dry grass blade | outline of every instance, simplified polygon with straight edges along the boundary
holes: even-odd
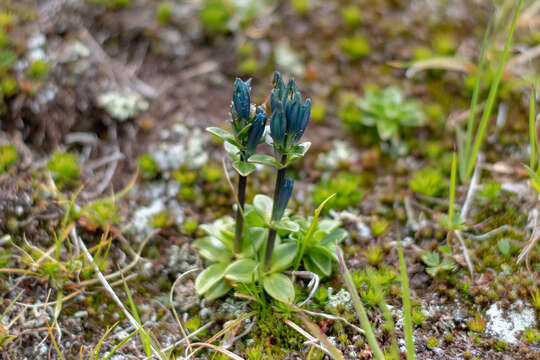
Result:
[[[314,336],[317,337],[328,353],[334,360],[344,360],[344,357],[340,350],[336,348],[318,326],[302,313],[298,313],[297,315]]]
[[[183,325],[181,320],[178,315],[174,306],[174,302],[173,301],[174,297],[174,293],[177,283],[185,276],[198,270],[196,267],[195,269],[191,269],[179,275],[175,281],[172,285],[169,296],[169,302],[174,316],[176,320],[183,337],[184,337],[185,341],[190,352],[194,352],[189,341],[186,330]]]

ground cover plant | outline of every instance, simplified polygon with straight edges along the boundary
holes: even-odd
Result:
[[[141,0],[100,0],[74,1],[0,0],[0,355],[1,359],[456,359],[537,359],[540,355],[540,245],[538,113],[539,26],[540,6],[533,0],[464,1],[232,0],[159,1]]]

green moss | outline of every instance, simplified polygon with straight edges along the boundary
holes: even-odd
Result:
[[[429,59],[433,57],[434,56],[433,52],[429,47],[423,46],[417,46],[413,51],[413,60],[416,61],[420,61]]]
[[[411,317],[413,324],[417,326],[422,324],[427,318],[425,314],[423,313],[421,309],[417,307],[418,308],[413,308],[411,312]]]
[[[429,337],[426,343],[426,347],[431,350],[439,345],[439,339],[435,337]]]
[[[360,187],[364,180],[358,175],[347,173],[341,173],[331,179],[319,184],[312,193],[312,199],[317,206],[334,193],[337,195],[327,203],[324,209],[326,212],[330,209],[343,210],[350,206],[357,206],[365,192]]]
[[[298,14],[304,15],[309,13],[310,7],[310,0],[291,0],[291,3],[294,11]]]
[[[246,74],[251,74],[255,73],[258,69],[259,67],[259,63],[257,59],[253,57],[250,57],[240,62],[239,67],[239,71]]]
[[[132,1],[133,0],[86,0],[90,3],[91,3],[105,7],[108,9],[118,9],[126,7],[130,5]]]
[[[112,199],[108,198],[95,201],[89,204],[82,209],[79,216],[84,216],[89,222],[89,227],[100,228],[104,228],[108,225],[119,223],[121,219],[119,215],[118,216],[119,207]]]
[[[165,210],[164,210],[152,216],[152,218],[148,220],[148,225],[154,228],[162,229],[171,227],[174,223],[174,221],[169,211]]]
[[[228,23],[230,15],[230,9],[228,8],[223,0],[206,0],[200,15],[203,28],[204,32],[208,34],[223,33],[229,32]]]
[[[9,46],[10,42],[11,42],[9,37],[7,33],[2,29],[0,27],[0,48],[3,48]]]
[[[432,39],[432,45],[437,54],[442,55],[452,55],[455,51],[457,47],[456,42],[451,32],[446,32],[442,33],[437,33]]]
[[[384,257],[384,253],[381,248],[380,246],[371,246],[363,253],[366,258],[369,264],[373,266],[377,266],[383,259]]]
[[[73,154],[55,151],[52,158],[47,162],[47,168],[52,172],[53,178],[57,184],[60,188],[64,188],[73,185],[78,182],[79,176],[79,166],[77,162],[77,157]]]
[[[155,12],[156,20],[160,25],[165,25],[169,23],[171,18],[172,12],[172,4],[166,1],[163,1],[157,5]]]
[[[19,89],[17,82],[13,77],[7,76],[2,79],[0,85],[0,92],[5,98],[9,98],[12,97],[18,93]]]
[[[18,156],[16,148],[13,144],[8,144],[4,145],[0,145],[0,174],[5,173],[8,169],[16,164],[18,160]]]
[[[158,167],[156,163],[150,154],[146,153],[138,157],[137,161],[142,177],[147,180],[153,179],[157,176],[159,171]]]
[[[385,219],[379,219],[371,222],[370,226],[372,232],[375,237],[379,236],[385,233],[388,228],[389,224]]]
[[[0,12],[0,27],[7,27],[11,25],[15,22],[16,19],[13,13],[5,11],[1,11],[3,12]]]
[[[184,234],[191,235],[195,233],[198,227],[198,224],[196,220],[186,220],[183,224],[182,230]]]
[[[51,64],[44,60],[36,60],[30,64],[27,70],[27,73],[32,79],[37,80],[44,80],[47,76],[49,73],[51,69]]]
[[[473,319],[469,319],[467,323],[468,326],[471,331],[478,333],[483,332],[486,326],[486,321],[478,312]]]
[[[10,70],[14,62],[15,62],[17,58],[15,54],[11,51],[6,49],[0,48],[0,74],[2,74]]]
[[[351,60],[357,60],[369,54],[371,50],[371,47],[369,42],[364,36],[360,35],[356,35],[349,38],[345,38],[340,41],[340,46],[343,52],[347,54]]]
[[[197,177],[197,174],[192,171],[176,170],[172,172],[172,178],[177,181],[181,184],[185,186],[194,184]]]
[[[211,183],[214,183],[222,179],[223,171],[218,165],[214,165],[206,164],[202,169],[202,175],[204,180]]]
[[[362,20],[363,16],[361,9],[359,7],[351,5],[346,7],[342,9],[341,14],[342,17],[346,25],[351,28],[355,28],[359,26]]]
[[[410,189],[423,195],[431,197],[435,197],[439,196],[443,194],[447,186],[445,182],[442,174],[437,170],[433,168],[427,167],[414,173],[409,183]]]

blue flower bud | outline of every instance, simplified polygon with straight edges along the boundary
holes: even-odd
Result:
[[[233,103],[234,109],[239,118],[249,120],[250,112],[250,89],[251,78],[244,83],[241,79],[237,78],[234,84],[233,99]]]
[[[285,112],[287,121],[287,133],[294,135],[300,130],[300,120],[301,100],[301,96],[297,91],[294,96],[291,100],[287,101],[285,108]]]
[[[294,141],[298,142],[301,138],[306,129],[310,119],[311,107],[311,100],[308,98],[305,102],[301,109],[299,119],[299,129],[295,136]]]
[[[248,154],[252,154],[259,143],[264,132],[266,124],[267,117],[265,113],[261,112],[262,113],[258,113],[249,130],[248,138],[247,142],[246,147]]]
[[[287,126],[285,114],[283,108],[281,101],[277,101],[273,110],[272,115],[270,121],[270,133],[273,140],[275,144],[279,143],[284,139]]]
[[[283,183],[281,187],[279,192],[277,205],[276,212],[276,216],[274,220],[279,221],[284,213],[290,198],[292,194],[294,181],[290,178],[286,178]]]

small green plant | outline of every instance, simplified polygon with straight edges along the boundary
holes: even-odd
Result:
[[[138,157],[137,161],[141,175],[144,179],[149,180],[155,178],[158,174],[159,170],[157,165],[153,158],[150,154],[146,153]]]
[[[79,167],[76,155],[68,153],[63,152],[55,151],[52,157],[47,164],[47,169],[51,171],[53,178],[57,183],[60,188],[68,187],[73,185],[77,183],[79,179]]]
[[[424,168],[424,169],[414,172],[412,178],[409,183],[410,189],[422,195],[430,197],[437,197],[442,195],[447,186],[445,182],[442,174],[439,170],[429,167]]]
[[[364,131],[366,127],[376,127],[380,140],[392,140],[397,141],[400,136],[400,127],[415,127],[422,126],[425,122],[425,116],[421,108],[417,102],[413,100],[406,100],[402,93],[398,88],[390,87],[383,90],[367,90],[363,98],[359,98],[355,96],[348,96],[344,97],[340,113],[346,127],[356,132],[360,132]]]
[[[167,25],[170,21],[172,13],[172,4],[166,1],[162,1],[164,2],[160,2],[156,8],[155,12],[156,20],[160,25]]]
[[[477,333],[483,332],[486,326],[486,320],[478,313],[477,313],[474,318],[468,320],[467,324],[470,330]]]
[[[263,307],[267,304],[266,295],[284,303],[292,303],[295,298],[295,290],[292,280],[283,273],[287,269],[298,270],[302,264],[306,270],[325,276],[331,275],[332,262],[337,256],[334,247],[346,237],[346,232],[339,228],[339,222],[324,219],[319,222],[319,215],[329,198],[322,203],[311,218],[290,215],[286,208],[293,191],[293,180],[285,177],[288,166],[303,157],[311,143],[299,143],[309,121],[311,105],[309,98],[304,103],[293,79],[285,85],[279,74],[275,72],[270,100],[272,115],[270,121],[269,144],[273,147],[275,156],[256,154],[255,149],[262,139],[266,121],[264,108],[251,105],[249,81],[236,80],[231,108],[233,133],[217,128],[206,129],[223,140],[226,151],[233,160],[233,167],[239,174],[236,221],[229,217],[220,218],[212,223],[199,226],[208,236],[196,240],[193,245],[210,264],[197,278],[195,285],[198,294],[203,295],[210,300],[223,296],[232,288],[254,297]],[[246,177],[257,169],[254,164],[261,164],[273,167],[277,172],[273,199],[263,194],[256,194],[252,204],[244,204]]]
[[[421,255],[422,260],[426,266],[426,272],[433,277],[437,277],[437,275],[453,270],[455,267],[455,263],[451,259],[447,257],[443,257],[442,262],[439,253],[435,252],[427,252]]]
[[[416,307],[412,309],[411,316],[412,323],[417,326],[421,325],[427,318],[426,316],[421,309],[422,308]]]
[[[292,6],[295,12],[302,15],[308,14],[310,9],[310,0],[291,0]]]
[[[532,184],[536,190],[540,193],[540,156],[538,156],[538,149],[540,149],[537,137],[536,136],[536,126],[537,128],[535,107],[536,95],[535,88],[533,88],[530,95],[529,106],[529,127],[530,149],[530,161],[529,166],[524,165],[528,172],[530,176]]]
[[[44,60],[36,60],[30,64],[27,70],[28,75],[33,79],[36,80],[44,80],[47,76],[49,73],[51,69],[51,67],[50,63]]]
[[[339,210],[343,210],[349,207],[354,207],[358,206],[364,194],[364,192],[360,186],[363,184],[363,180],[361,176],[350,173],[341,173],[334,177],[317,185],[312,194],[313,203],[319,204],[333,194],[337,194],[328,203],[328,208]]]
[[[381,248],[380,246],[371,246],[363,253],[366,258],[369,264],[373,266],[377,266],[382,260],[384,257],[384,253]]]
[[[229,30],[228,22],[231,14],[231,10],[223,0],[205,0],[203,8],[200,15],[202,25],[205,33],[210,35],[215,34],[223,33],[227,33],[231,30]]]
[[[355,28],[359,26],[362,20],[362,16],[363,16],[361,9],[359,7],[351,5],[346,7],[342,9],[341,14],[342,17],[346,25],[351,28]]]
[[[533,292],[531,290],[531,302],[535,309],[540,310],[540,290],[538,289]]]
[[[369,42],[364,36],[360,35],[356,35],[352,37],[345,38],[340,41],[340,45],[343,52],[347,54],[351,60],[358,60],[365,56],[369,54],[371,50],[371,47]]]
[[[439,339],[435,337],[431,337],[427,339],[426,347],[431,350],[438,346],[439,344]]]
[[[523,335],[523,340],[534,345],[536,345],[540,343],[540,333],[537,329],[531,328],[526,328]]]
[[[4,145],[0,145],[0,174],[4,173],[10,168],[16,164],[18,160],[18,156],[16,148],[13,144],[8,144]]]

